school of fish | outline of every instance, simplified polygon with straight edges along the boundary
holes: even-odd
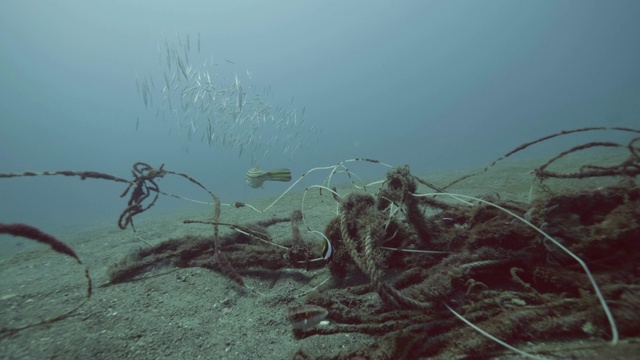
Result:
[[[290,158],[304,146],[316,141],[320,131],[305,120],[305,106],[301,109],[293,107],[294,99],[286,106],[272,104],[274,96],[270,86],[263,87],[261,92],[252,81],[252,73],[246,69],[238,75],[236,62],[224,59],[224,63],[202,55],[200,33],[193,42],[189,34],[182,38],[176,34],[175,39],[171,41],[163,36],[157,46],[161,74],[151,74],[136,79],[136,87],[146,109],[156,114],[155,119],[175,121],[175,130],[185,136],[188,142],[197,137],[220,150],[238,151],[238,157],[250,156],[252,163],[258,163],[274,154],[280,158],[279,152]],[[230,68],[226,73],[222,73],[222,68]],[[140,120],[138,116],[136,124],[137,130]]]

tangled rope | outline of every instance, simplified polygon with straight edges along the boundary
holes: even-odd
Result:
[[[164,164],[162,164],[158,170],[145,163],[137,162],[133,165],[132,174],[134,179],[119,197],[125,197],[132,188],[130,197],[127,206],[120,216],[118,222],[118,226],[124,230],[130,223],[133,229],[134,227],[133,221],[132,217],[147,210],[153,206],[158,198],[160,190],[155,180],[157,178],[162,178],[167,172],[163,170]],[[151,195],[151,191],[156,193],[152,201],[145,206],[141,203],[146,200]]]

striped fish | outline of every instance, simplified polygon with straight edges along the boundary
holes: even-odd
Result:
[[[261,171],[258,166],[248,171],[245,177],[247,185],[253,188],[262,188],[264,181],[278,181],[287,182],[291,180],[291,171],[285,168],[268,171]]]
[[[332,245],[330,241],[325,238],[325,242],[323,247],[322,256],[317,258],[307,260],[295,261],[294,265],[300,267],[306,266],[307,270],[314,269],[318,269],[323,267],[327,265],[332,259],[334,254],[334,250]]]
[[[307,304],[289,307],[287,319],[290,321],[294,329],[305,330],[312,328],[317,325],[323,320],[325,319],[328,314],[327,310],[319,306]]]

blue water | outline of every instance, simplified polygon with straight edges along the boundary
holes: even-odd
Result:
[[[597,125],[638,127],[640,111],[640,29],[638,1],[304,1],[118,1],[42,0],[38,1],[5,1],[0,9],[0,172],[63,170],[93,170],[129,178],[132,163],[142,161],[194,176],[226,202],[243,201],[280,193],[288,184],[268,182],[262,190],[245,186],[244,173],[258,162],[264,168],[290,167],[295,177],[312,168],[355,157],[374,158],[393,165],[410,164],[416,173],[482,166],[523,143],[560,130]],[[305,145],[291,154],[283,154],[283,141],[264,155],[266,138],[251,141],[253,145],[264,145],[258,152],[238,154],[238,149],[201,143],[199,132],[190,141],[176,131],[176,121],[155,118],[161,101],[157,96],[152,107],[146,107],[135,83],[147,76],[157,82],[168,69],[157,56],[162,39],[185,39],[189,34],[193,67],[205,69],[201,59],[213,58],[226,90],[233,90],[234,77],[238,75],[247,94],[252,83],[261,95],[270,88],[269,104],[287,109],[305,109],[305,122],[319,131],[298,135]],[[104,221],[116,222],[127,201],[119,197],[126,186],[106,181],[59,177],[0,179],[0,222],[25,222],[44,229]],[[160,190],[207,201],[208,195],[185,180],[165,178],[159,181]],[[602,133],[563,137],[530,151],[527,156],[548,155]],[[196,205],[163,196],[151,211],[159,213]],[[201,52],[194,51],[198,33],[201,38]],[[604,134],[606,140],[618,135]]]

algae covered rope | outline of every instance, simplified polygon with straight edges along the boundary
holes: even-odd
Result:
[[[108,180],[127,183],[131,183],[131,181],[108,174],[99,172],[91,171],[75,171],[65,170],[63,171],[52,171],[36,172],[28,171],[21,173],[0,173],[0,178],[24,177],[35,176],[52,176],[56,175],[71,176],[77,176],[84,180],[88,178]]]
[[[118,226],[124,230],[130,224],[134,229],[132,217],[147,210],[153,206],[158,198],[159,194],[159,188],[153,179],[163,177],[167,172],[163,170],[164,164],[161,165],[159,169],[155,169],[146,163],[138,162],[133,165],[132,174],[135,178],[120,196],[124,198],[133,187],[127,206],[120,216],[118,222]],[[156,192],[155,196],[149,204],[143,207],[142,202],[150,196],[152,192]]]
[[[30,239],[50,246],[52,250],[59,253],[73,258],[77,261],[79,265],[84,266],[84,275],[87,281],[87,288],[86,295],[81,302],[71,309],[61,314],[39,322],[14,328],[4,327],[0,328],[0,335],[11,334],[28,328],[51,323],[61,320],[69,316],[85,304],[90,298],[92,294],[92,281],[90,277],[88,267],[82,262],[73,249],[63,242],[48,234],[32,226],[20,223],[8,224],[4,224],[0,223],[0,234],[7,234],[18,237]]]
[[[640,134],[640,130],[631,128],[619,127],[586,127],[578,129],[565,130],[539,138],[535,140],[522,144],[494,161],[483,169],[477,172],[465,175],[452,181],[436,191],[442,192],[455,184],[468,178],[476,176],[484,173],[499,162],[514,154],[519,152],[531,146],[559,136],[582,132],[595,131],[604,131],[609,130]],[[542,176],[551,177],[558,177],[575,178],[588,177],[584,175],[580,176],[553,176],[558,174],[547,172],[543,169],[538,171]],[[636,138],[630,141],[630,149],[632,156],[635,155],[636,163],[638,162],[638,150],[631,145],[638,139]],[[547,167],[549,163],[567,154],[561,154],[550,161],[546,164],[542,166]],[[601,146],[612,146],[617,147],[621,145],[613,143],[609,143]],[[603,176],[616,175],[615,170],[609,174],[594,176]],[[582,149],[569,149],[566,153],[574,152]],[[591,147],[596,145],[585,144],[577,147],[586,146],[585,148]],[[626,165],[625,162],[619,166]],[[639,174],[634,172],[634,176]]]
[[[620,175],[634,177],[640,174],[640,160],[639,149],[635,143],[640,141],[640,137],[636,137],[629,142],[627,146],[611,142],[591,142],[573,147],[557,155],[535,170],[535,176],[542,180],[549,178],[569,178],[580,179],[590,177],[595,177],[616,176]],[[594,147],[613,147],[615,148],[626,147],[630,152],[629,156],[619,164],[607,166],[583,165],[578,172],[570,173],[560,173],[547,170],[547,167],[557,160],[571,153],[587,149]]]
[[[412,299],[406,296],[392,286],[384,281],[382,271],[375,261],[373,251],[374,236],[379,236],[384,233],[376,230],[382,225],[373,220],[378,218],[372,197],[365,195],[361,195],[351,194],[343,203],[340,218],[340,230],[344,244],[349,254],[358,267],[369,277],[372,284],[383,301],[395,307],[403,307],[409,309],[417,309],[424,310],[432,308],[432,304]],[[358,227],[363,224],[358,222],[358,218],[372,221],[368,224],[364,224],[364,229]],[[363,243],[361,255],[358,251],[358,247],[356,242],[359,238]],[[352,229],[355,236],[350,235],[350,224],[354,226]]]
[[[152,207],[155,203],[159,196],[160,192],[156,179],[164,177],[164,175],[169,174],[180,176],[199,186],[210,194],[215,200],[216,196],[197,180],[186,174],[165,170],[163,164],[157,169],[144,162],[137,162],[133,164],[131,172],[133,176],[133,180],[129,180],[105,173],[93,171],[70,171],[72,170],[38,172],[28,171],[21,173],[0,173],[0,178],[26,177],[39,176],[52,176],[56,175],[69,176],[76,176],[83,180],[90,178],[107,180],[129,184],[120,196],[125,198],[129,193],[129,199],[126,207],[121,214],[118,220],[118,225],[121,229],[125,229],[130,224],[133,228],[133,216],[141,213]],[[149,204],[143,206],[143,202],[150,197],[154,193],[156,194]]]

